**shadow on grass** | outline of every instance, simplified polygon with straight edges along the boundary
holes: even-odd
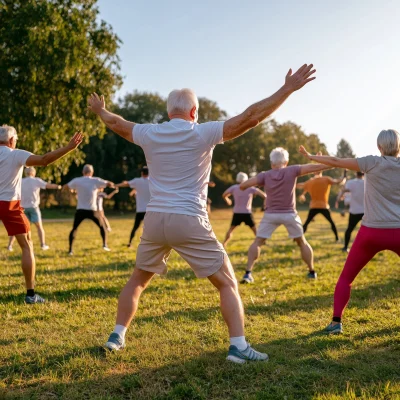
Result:
[[[69,382],[46,383],[38,379],[27,387],[19,387],[22,370],[25,377],[39,372],[34,360],[26,367],[13,364],[11,372],[9,367],[2,368],[0,374],[10,386],[8,392],[8,399],[126,399],[158,399],[162,400],[205,399],[301,399],[310,400],[318,396],[340,396],[352,398],[363,395],[367,398],[393,398],[390,383],[397,383],[400,378],[397,366],[400,348],[392,343],[384,342],[378,345],[360,349],[348,338],[316,335],[312,334],[289,339],[276,340],[255,346],[262,351],[268,351],[271,360],[267,363],[251,363],[243,365],[230,364],[225,361],[226,350],[205,353],[199,357],[170,363],[158,368],[150,368],[138,369],[131,365],[132,373],[110,373],[105,376],[81,380],[78,369],[68,376]],[[120,354],[104,354],[97,348],[87,348],[56,357],[49,356],[41,367],[46,371],[51,370],[55,377],[62,373],[62,366],[72,361],[89,356],[104,364],[102,371],[113,371],[107,366],[121,363]],[[332,352],[336,352],[338,357],[331,357]]]

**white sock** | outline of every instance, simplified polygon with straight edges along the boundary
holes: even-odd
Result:
[[[234,345],[235,346],[241,351],[245,350],[247,347],[247,343],[245,339],[245,336],[240,336],[238,337],[230,337],[230,345]]]
[[[127,327],[123,326],[124,325],[119,325],[117,324],[114,329],[113,333],[117,333],[123,340],[125,338],[126,330],[127,332]]]

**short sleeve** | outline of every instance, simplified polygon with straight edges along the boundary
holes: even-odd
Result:
[[[77,184],[77,178],[74,178],[74,179],[70,181],[67,185],[69,188],[75,190],[77,187],[76,182]]]
[[[14,159],[18,166],[25,166],[26,164],[27,159],[32,155],[32,153],[24,150],[15,149],[13,152],[14,156]]]
[[[99,192],[101,193],[98,193],[98,197],[101,198],[106,198],[107,196],[107,194],[103,192]]]
[[[301,174],[301,166],[299,165],[294,165],[287,168],[291,168],[293,170],[293,174],[297,177]]]
[[[107,181],[100,178],[95,178],[96,182],[96,187],[99,188],[105,188],[107,185]]]
[[[347,181],[345,185],[345,189],[351,191],[352,181],[350,180],[351,181]]]
[[[332,185],[336,182],[335,181],[332,177],[326,176],[326,178],[331,186]]]
[[[37,178],[37,183],[39,188],[42,189],[46,189],[47,184],[48,183],[43,180],[39,178]]]
[[[199,132],[201,137],[209,146],[209,147],[213,147],[218,144],[223,143],[223,131],[224,121],[217,121],[213,122],[208,122],[198,125]]]
[[[370,171],[377,165],[379,157],[369,155],[371,156],[359,157],[361,158],[356,158],[359,168],[361,172],[367,173]]]
[[[132,131],[132,136],[133,142],[141,147],[143,147],[144,141],[144,139],[150,129],[152,128],[153,124],[135,124]]]
[[[129,181],[128,180],[129,187],[133,189],[137,187],[136,186],[137,178],[136,178],[134,179],[133,179]]]
[[[264,184],[265,176],[265,172],[262,172],[258,174],[256,178],[257,178],[257,185],[259,186],[263,186]]]

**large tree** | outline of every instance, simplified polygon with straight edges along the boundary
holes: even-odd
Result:
[[[87,96],[100,88],[105,96],[109,99],[121,82],[117,52],[119,40],[109,25],[102,21],[98,21],[98,11],[95,0],[0,0],[0,99],[0,123],[15,126],[19,134],[19,146],[36,153],[43,153],[60,146],[75,130],[83,130],[88,135],[102,135],[106,129],[98,120],[87,113]],[[84,153],[77,150],[53,165],[40,172],[42,177],[58,179],[67,172],[72,160],[80,164],[84,159]]]
[[[342,158],[355,158],[356,156],[349,142],[342,138],[339,143],[338,142],[336,156]]]

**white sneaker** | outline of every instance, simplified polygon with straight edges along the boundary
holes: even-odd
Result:
[[[7,249],[8,251],[13,252],[13,247],[12,246],[8,246]]]
[[[103,250],[109,252],[112,250],[106,246],[103,246]]]
[[[73,256],[74,254],[71,250],[68,254],[69,256]]]
[[[48,245],[44,245],[40,247],[42,248],[41,249],[45,251],[49,249],[49,246]]]

